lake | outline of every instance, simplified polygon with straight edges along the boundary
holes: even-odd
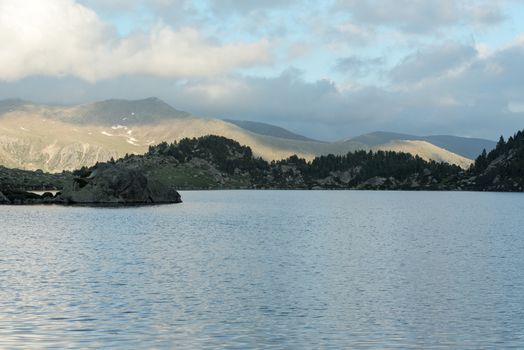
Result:
[[[144,349],[257,348],[316,349],[320,348],[393,349],[433,349],[524,348],[524,194],[496,193],[314,191],[204,191],[182,192],[183,204],[150,207],[102,208],[47,206],[0,207],[0,349],[52,348],[107,348]]]

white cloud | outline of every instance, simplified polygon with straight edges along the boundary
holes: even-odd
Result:
[[[430,78],[434,78],[448,73],[452,73],[469,63],[476,58],[478,54],[474,46],[460,44],[455,42],[449,42],[444,44],[427,47],[418,50],[414,53],[407,56],[391,70],[389,75],[392,80],[397,83],[415,83]]]
[[[0,82],[0,96],[17,97],[44,102],[77,103],[113,98],[143,98],[147,96],[158,96],[179,109],[205,116],[248,120],[263,121],[287,127],[310,136],[322,139],[340,139],[370,131],[385,130],[417,134],[449,134],[496,138],[502,133],[508,135],[521,128],[524,115],[522,108],[524,89],[521,78],[524,74],[524,44],[518,40],[511,45],[495,51],[488,55],[464,56],[459,52],[474,50],[446,45],[451,57],[435,70],[427,70],[416,61],[431,51],[408,56],[405,61],[413,62],[421,76],[404,76],[403,80],[416,81],[421,78],[423,83],[406,84],[405,88],[399,90],[398,85],[379,87],[351,84],[343,85],[327,80],[308,80],[300,70],[289,69],[274,77],[246,76],[235,74],[180,80],[165,79],[153,76],[122,76],[92,84],[70,77],[59,79],[48,77],[33,77],[12,83]],[[366,59],[357,56],[357,66]]]
[[[113,98],[141,98],[155,95],[168,101],[178,108],[209,116],[265,121],[288,126],[321,138],[346,137],[352,134],[379,129],[428,134],[447,133],[487,136],[520,128],[522,123],[524,35],[506,45],[492,35],[479,35],[492,24],[499,23],[511,8],[509,0],[335,0],[339,6],[331,7],[332,2],[304,1],[279,2],[274,0],[251,1],[217,0],[62,0],[0,0],[0,98],[19,97],[46,102],[72,103]],[[237,68],[269,63],[265,70],[240,70]],[[121,33],[134,32],[124,37],[119,36],[114,26],[120,26]],[[291,69],[277,74],[289,66],[298,66],[304,73]],[[138,32],[138,28],[148,28],[146,32]],[[323,134],[317,130],[324,124]],[[468,39],[470,31],[475,39]]]
[[[508,110],[513,113],[524,113],[524,101],[512,101],[508,103]]]
[[[348,10],[356,22],[381,26],[385,25],[398,28],[404,31],[414,33],[428,33],[435,32],[441,28],[465,24],[488,25],[498,24],[506,18],[500,6],[508,0],[391,0],[337,0],[338,9]]]
[[[46,75],[59,76],[74,75],[91,82],[126,74],[149,74],[164,77],[192,77],[226,73],[239,67],[270,63],[271,59],[270,44],[265,38],[255,42],[218,44],[204,38],[198,30],[188,27],[175,30],[169,26],[159,23],[148,33],[136,33],[121,39],[112,27],[103,22],[94,11],[71,0],[0,0],[0,80],[15,80],[33,75]]]
[[[371,71],[375,69],[379,68],[383,66],[385,61],[383,57],[366,58],[358,56],[346,56],[348,57],[339,58],[333,68],[336,71],[343,73],[350,74],[354,76],[363,76],[367,75]]]
[[[285,1],[277,0],[213,0],[208,1],[209,5],[214,12],[219,13],[238,13],[245,14],[251,12],[260,10],[264,10],[274,8],[280,8],[289,6],[296,1],[290,0]]]
[[[512,45],[485,55],[479,55],[474,47],[450,42],[440,46],[431,46],[407,57],[389,73],[406,86],[401,89],[397,82],[385,87],[353,86],[345,87],[327,80],[307,81],[299,71],[289,70],[279,76],[271,78],[239,77],[220,80],[193,82],[179,91],[174,101],[184,101],[186,110],[205,110],[205,114],[240,119],[262,120],[282,125],[287,125],[316,137],[339,138],[379,129],[418,134],[441,134],[472,135],[496,139],[502,133],[507,135],[521,128],[524,115],[522,101],[524,90],[521,79],[524,74],[524,69],[521,63],[524,59],[524,45],[518,41]],[[362,64],[366,65],[364,58],[351,58],[340,63],[348,69],[359,68]],[[325,125],[328,130],[323,133],[317,129],[319,125]],[[221,91],[220,98],[215,99],[216,91]]]
[[[337,27],[337,30],[343,40],[350,43],[361,44],[369,44],[374,38],[376,34],[373,29],[365,26],[355,24],[351,22],[345,22]]]

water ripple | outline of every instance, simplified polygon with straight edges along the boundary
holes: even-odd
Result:
[[[0,207],[0,349],[53,348],[166,348],[280,348],[433,349],[524,348],[524,241],[522,237],[524,196],[515,194],[321,191],[221,191],[184,193],[184,205],[117,209],[46,207]]]

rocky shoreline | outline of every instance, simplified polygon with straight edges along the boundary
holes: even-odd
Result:
[[[112,163],[102,163],[91,169],[81,171],[79,176],[73,177],[71,181],[65,183],[64,188],[55,194],[46,191],[41,195],[26,191],[6,189],[0,192],[0,204],[9,205],[40,205],[44,204],[96,206],[128,206],[182,203],[180,194],[172,187],[149,178],[137,169],[131,169],[125,166]]]

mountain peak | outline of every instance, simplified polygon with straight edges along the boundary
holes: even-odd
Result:
[[[160,102],[165,103],[164,101],[157,97],[153,96],[143,99],[145,101],[149,101]]]
[[[153,96],[149,97],[140,99],[131,99],[111,98],[86,104],[88,105],[92,104],[109,103],[129,103],[133,104],[148,103],[154,103],[167,104],[166,102],[157,97]]]
[[[147,124],[165,120],[189,117],[190,114],[176,109],[167,103],[156,97],[151,97],[138,100],[111,99],[75,107],[71,114],[70,120],[74,122],[85,124],[93,123],[110,125],[119,124]]]

